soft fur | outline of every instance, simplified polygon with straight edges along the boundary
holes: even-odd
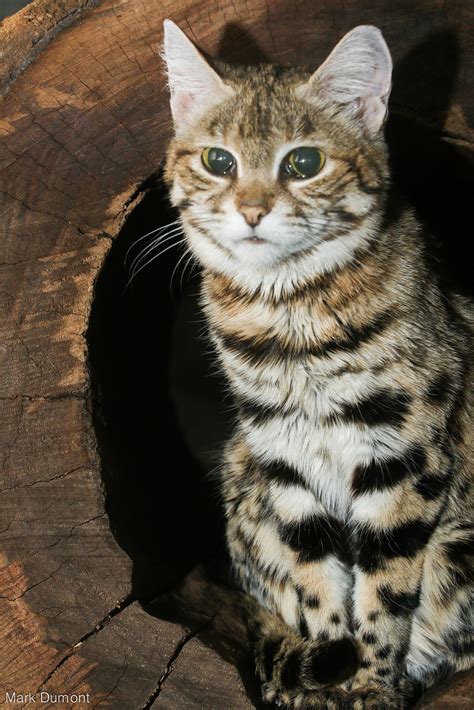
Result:
[[[165,47],[176,132],[167,156],[166,175],[190,248],[203,267],[202,301],[211,337],[239,409],[235,432],[225,451],[221,479],[227,522],[227,540],[237,583],[260,604],[248,617],[264,699],[291,708],[399,708],[407,706],[416,686],[429,686],[443,675],[472,666],[471,576],[469,562],[472,501],[469,415],[470,351],[466,304],[455,295],[443,292],[430,266],[422,231],[411,209],[397,200],[391,189],[383,127],[391,79],[391,57],[378,29],[359,26],[344,38],[317,72],[271,66],[240,68],[209,64],[176,26],[167,21]],[[327,157],[323,170],[309,180],[282,179],[279,169],[283,157],[295,146],[318,146]],[[204,147],[223,147],[236,157],[237,173],[222,178],[209,173],[200,160]],[[257,225],[248,224],[245,209],[256,205],[263,215]]]

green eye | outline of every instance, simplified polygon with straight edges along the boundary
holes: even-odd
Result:
[[[282,166],[283,172],[288,176],[299,179],[307,179],[313,177],[320,172],[325,163],[325,157],[320,149],[312,147],[301,147],[295,149],[288,154],[284,160]]]
[[[210,172],[216,175],[226,175],[230,173],[235,169],[236,161],[233,155],[227,151],[223,149],[215,147],[204,148],[201,158],[204,165]]]

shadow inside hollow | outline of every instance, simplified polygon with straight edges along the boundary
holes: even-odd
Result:
[[[204,477],[207,452],[219,443],[198,416],[192,421],[196,404],[192,396],[204,387],[207,391],[207,402],[218,402],[217,408],[222,409],[219,378],[210,374],[210,363],[204,352],[209,347],[198,333],[203,325],[192,322],[183,330],[181,314],[183,307],[190,321],[194,319],[199,275],[181,286],[178,269],[169,288],[175,266],[183,252],[182,245],[171,248],[139,273],[128,287],[129,271],[123,264],[127,251],[139,237],[177,218],[168,204],[160,176],[150,179],[148,187],[153,187],[130,217],[108,256],[97,282],[88,335],[94,409],[94,420],[100,448],[107,510],[116,539],[133,561],[132,593],[141,600],[148,600],[174,584],[199,561],[221,554],[221,523],[211,479]],[[179,425],[180,414],[191,428],[190,437],[199,430],[198,455],[193,454]],[[173,404],[173,383],[182,388],[179,409],[186,399],[190,402],[183,415]],[[140,252],[140,248],[152,243],[153,234],[130,250],[128,265]],[[149,254],[149,259],[181,238],[177,232],[174,237]],[[176,369],[180,363],[181,382],[177,382]],[[223,428],[221,416],[216,431]],[[193,381],[198,383],[193,391]]]
[[[88,332],[93,417],[101,458],[106,507],[114,537],[133,561],[131,594],[153,616],[184,624],[194,630],[203,629],[199,638],[236,666],[249,696],[259,708],[259,699],[241,622],[225,590],[227,564],[221,511],[212,473],[231,428],[232,405],[227,396],[221,376],[216,372],[209,344],[203,334],[203,320],[198,305],[199,276],[175,267],[183,253],[182,247],[171,248],[141,271],[127,288],[129,273],[123,263],[129,247],[128,265],[153,238],[152,234],[134,247],[136,240],[158,227],[172,222],[177,216],[169,206],[161,177],[157,174],[144,186],[150,191],[134,211],[110,251],[96,284]],[[214,625],[229,629],[220,635],[208,626],[218,612],[221,620]],[[147,259],[172,245],[173,239],[147,255]],[[199,566],[200,572],[188,575]]]
[[[395,65],[389,119],[386,129],[386,136],[389,147],[393,180],[397,190],[413,205],[426,230],[429,250],[443,279],[463,293],[472,293],[470,259],[472,223],[471,205],[474,180],[474,164],[472,151],[452,141],[453,136],[444,127],[452,103],[459,62],[458,40],[453,30],[446,29],[432,34],[403,59]]]

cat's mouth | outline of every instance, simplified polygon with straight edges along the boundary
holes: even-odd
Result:
[[[260,237],[254,235],[254,236],[247,237],[242,240],[245,242],[249,242],[255,244],[262,244],[267,243],[267,240]]]

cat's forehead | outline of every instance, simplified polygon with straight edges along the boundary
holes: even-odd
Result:
[[[262,67],[249,70],[239,75],[234,73],[229,81],[235,93],[231,100],[214,111],[204,122],[203,126],[210,136],[216,140],[236,142],[241,145],[247,145],[262,150],[276,142],[291,141],[298,130],[305,126],[307,131],[313,128],[308,110],[296,98],[292,90],[303,80],[291,73],[279,75],[278,68],[270,67]]]
[[[235,148],[246,157],[250,165],[255,166],[271,162],[275,154],[282,145],[289,144],[309,138],[313,141],[322,140],[329,137],[331,130],[323,107],[312,106],[298,98],[295,89],[307,79],[309,72],[299,69],[285,69],[266,65],[255,68],[228,68],[228,74],[224,77],[235,91],[232,98],[203,118],[200,127],[200,140]]]

